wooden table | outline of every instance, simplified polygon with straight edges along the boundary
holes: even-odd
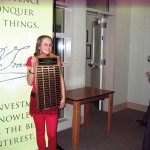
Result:
[[[114,91],[105,90],[103,89],[99,89],[91,87],[85,87],[81,88],[69,90],[66,91],[66,103],[73,105],[73,112],[72,129],[72,148],[75,149],[79,147],[80,137],[80,113],[81,105],[84,104],[84,124],[88,124],[89,122],[89,115],[90,111],[89,110],[90,102],[93,102],[99,100],[103,100],[107,98],[108,98],[108,135],[111,133],[112,129],[112,117],[113,101],[113,97]]]

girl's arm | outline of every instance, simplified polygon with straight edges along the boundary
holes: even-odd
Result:
[[[65,96],[66,98],[65,93],[66,92],[64,79],[62,75],[62,72],[60,77],[61,79],[60,78],[61,82],[61,91],[62,97],[59,108],[64,108],[65,106]]]
[[[27,81],[28,85],[32,86],[34,81],[35,75],[34,76],[35,71],[34,73],[34,68],[36,60],[35,57],[32,57],[31,62],[31,67],[29,66],[27,66]]]

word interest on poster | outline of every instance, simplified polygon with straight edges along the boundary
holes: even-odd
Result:
[[[0,111],[10,111],[11,109],[12,113],[14,110],[16,113],[17,114],[13,114],[5,115],[4,117],[4,115],[0,117],[0,123],[6,123],[6,122],[12,125],[13,126],[5,127],[4,126],[3,130],[0,130],[0,134],[5,134],[7,135],[16,133],[20,132],[20,133],[24,130],[30,130],[34,128],[34,124],[33,122],[29,123],[30,121],[27,123],[23,125],[13,125],[14,121],[20,121],[26,119],[30,119],[31,115],[30,117],[29,112],[24,112],[18,113],[17,109],[29,107],[29,103],[26,101],[17,101],[19,102],[5,104],[1,104],[0,107]],[[14,136],[9,139],[8,138],[6,139],[0,140],[0,147],[4,147],[10,145],[8,146],[16,144],[30,140],[33,140],[35,138],[33,134],[29,133],[28,134],[22,135],[15,137]]]

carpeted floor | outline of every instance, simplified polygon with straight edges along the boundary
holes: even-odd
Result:
[[[81,125],[80,134],[80,147],[76,150],[141,150],[144,135],[145,129],[145,127],[136,124],[136,119],[141,119],[143,116],[144,112],[139,111],[135,110],[129,109],[122,110],[115,113],[113,113],[112,127],[112,131],[111,135],[107,136],[107,113],[105,112],[99,111],[96,107],[92,106],[91,109],[90,119],[90,123],[88,127],[83,125]],[[71,147],[72,141],[72,128],[69,128],[69,129],[58,132],[57,137],[58,137],[57,142],[64,150],[72,150],[72,145]]]

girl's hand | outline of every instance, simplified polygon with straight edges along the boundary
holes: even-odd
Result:
[[[144,73],[148,76],[150,76],[150,72],[148,72]]]
[[[63,99],[60,101],[60,104],[59,108],[61,108],[61,109],[65,107],[65,99]]]
[[[150,71],[145,73],[148,79],[148,82],[150,82]]]

